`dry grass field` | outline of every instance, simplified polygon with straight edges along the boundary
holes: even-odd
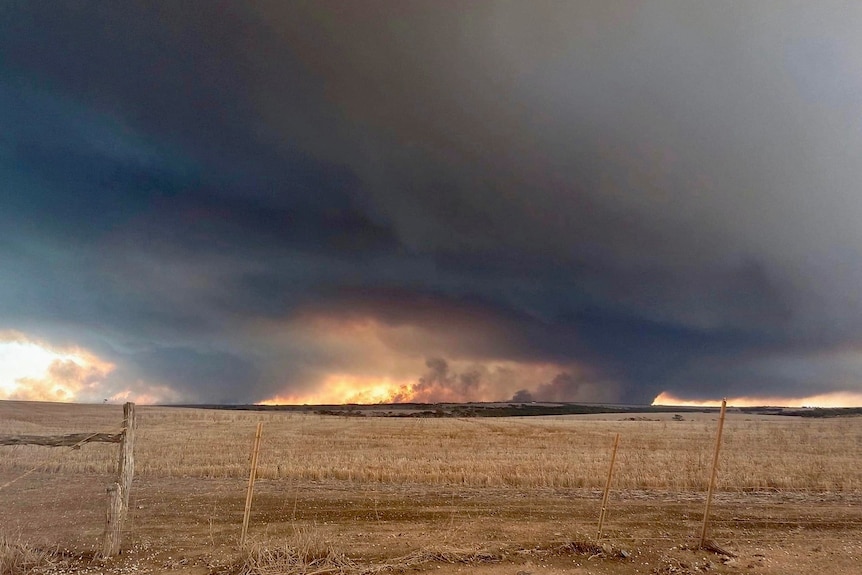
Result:
[[[725,428],[711,536],[738,557],[726,557],[696,550],[718,415],[685,413],[681,422],[666,414],[540,417],[445,419],[323,416],[292,412],[255,412],[139,407],[135,479],[122,556],[101,563],[94,557],[104,525],[105,489],[116,469],[117,445],[89,443],[78,450],[29,446],[0,447],[0,575],[13,572],[260,573],[368,573],[422,570],[474,573],[693,573],[701,571],[763,573],[858,573],[862,528],[862,418],[809,419],[730,413]],[[117,431],[122,418],[121,406],[0,402],[0,435]],[[258,421],[263,421],[263,440],[250,531],[251,546],[241,554],[237,549],[252,438]],[[621,434],[603,550],[593,539],[614,436]],[[27,551],[30,567],[9,563]]]

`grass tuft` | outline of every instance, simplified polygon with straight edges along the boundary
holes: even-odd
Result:
[[[294,535],[282,544],[271,546],[256,544],[249,547],[234,561],[214,571],[211,575],[374,575],[404,571],[432,563],[463,564],[476,564],[501,561],[503,556],[473,549],[466,550],[449,548],[422,549],[403,556],[374,563],[363,563],[350,558],[344,553],[336,549],[313,530],[297,530]]]
[[[56,549],[44,549],[23,541],[18,538],[14,539],[4,534],[0,534],[0,575],[19,575],[42,572],[58,565],[61,561],[60,555]]]
[[[234,561],[216,572],[220,575],[303,575],[346,574],[355,572],[353,562],[343,553],[334,548],[314,531],[297,529],[293,536],[280,545],[272,546],[265,546],[261,544],[252,544]]]

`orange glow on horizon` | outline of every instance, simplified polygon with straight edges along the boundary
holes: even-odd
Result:
[[[796,398],[790,397],[764,396],[747,396],[727,398],[727,405],[735,407],[753,407],[768,406],[796,408],[801,407],[813,407],[836,408],[862,406],[862,393],[844,392],[833,392],[829,393]],[[678,398],[667,392],[662,392],[652,402],[653,406],[707,407],[717,407],[721,406],[721,400],[688,400]]]
[[[284,383],[258,402],[263,405],[283,404],[414,403],[505,401],[522,391],[550,396],[569,395],[566,399],[588,401],[617,400],[617,387],[604,382],[592,383],[589,368],[573,363],[562,364],[487,358],[481,350],[498,335],[481,322],[466,329],[459,323],[442,322],[438,325],[384,322],[367,315],[330,315],[319,309],[308,309],[299,317],[284,321],[255,320],[254,332],[268,349],[274,352],[300,344],[304,349],[317,350],[324,357],[338,358],[336,371],[330,372],[327,365],[316,366],[319,371],[304,374],[301,380]],[[563,383],[553,383],[561,376],[565,376]],[[429,365],[429,361],[443,362],[442,368],[439,364]]]
[[[511,362],[488,362],[477,366],[471,362],[456,361],[447,362],[450,369],[443,378],[428,377],[426,365],[426,376],[401,377],[336,373],[323,375],[305,391],[286,391],[260,401],[259,405],[296,405],[405,403],[445,403],[505,401],[521,389],[532,390],[561,373],[565,368],[551,364],[531,364]],[[463,374],[476,374],[477,380],[472,384],[464,384]],[[414,374],[424,369],[416,364]]]
[[[401,381],[384,377],[368,377],[340,374],[334,374],[326,377],[321,384],[319,390],[305,393],[286,395],[279,395],[259,402],[260,405],[344,404],[349,403],[365,404],[406,402],[411,400],[401,398],[405,392],[412,390],[413,381]]]

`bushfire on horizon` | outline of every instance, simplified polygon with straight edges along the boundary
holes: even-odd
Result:
[[[29,340],[20,333],[0,341],[0,399],[13,400],[69,402],[133,401],[144,404],[168,403],[182,401],[182,397],[166,386],[157,384],[125,386],[109,380],[116,366],[81,348],[55,348],[44,342]],[[456,373],[442,360],[426,362],[431,371],[416,379],[398,379],[383,375],[354,375],[343,373],[327,373],[309,390],[297,393],[288,391],[256,400],[263,405],[293,404],[314,404],[432,402],[532,400],[532,394],[524,388],[502,395],[501,386],[470,387],[470,379],[478,379],[477,372]],[[794,407],[846,407],[862,405],[862,394],[846,393],[829,393],[803,397],[779,397],[745,396],[728,398],[728,405],[742,407],[768,405]],[[688,399],[662,391],[651,404],[697,407],[718,406],[721,399]],[[528,378],[548,377],[558,366],[528,366]],[[496,369],[503,377],[510,376],[520,368],[515,364],[497,364]]]

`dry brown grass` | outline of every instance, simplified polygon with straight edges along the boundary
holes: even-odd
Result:
[[[346,554],[337,549],[317,530],[297,530],[292,537],[280,543],[255,544],[250,546],[236,560],[213,572],[219,575],[320,575],[327,574],[350,575],[373,575],[385,573],[399,573],[432,563],[461,564],[475,564],[500,561],[501,555],[474,549],[463,549],[447,547],[425,548],[406,555],[375,562],[362,561],[349,558]]]
[[[42,572],[56,566],[61,562],[61,558],[56,549],[39,547],[12,536],[0,534],[0,575],[21,575]]]
[[[286,575],[316,573],[335,573],[344,574],[357,572],[357,565],[342,552],[336,549],[314,531],[296,529],[294,535],[280,544],[254,544],[248,547],[236,560],[216,572],[228,575]]]
[[[250,412],[168,408],[140,406],[136,473],[145,477],[239,478],[247,476],[249,451],[257,421],[265,422],[258,477],[263,480],[284,481],[342,480],[359,484],[451,485],[562,489],[602,487],[614,432],[622,435],[614,481],[615,489],[705,490],[717,422],[714,414],[674,422],[667,413],[658,421],[631,421],[622,415],[610,415],[604,420],[574,416],[522,418],[456,419],[352,418],[283,412]],[[777,418],[731,414],[726,424],[718,489],[731,491],[764,489],[826,491],[859,491],[862,487],[862,418],[821,419]],[[0,434],[106,431],[117,429],[122,417],[121,407],[0,402]],[[40,471],[109,474],[116,468],[116,445],[90,444],[79,450],[25,446],[3,448],[0,470],[16,474],[38,466]]]

